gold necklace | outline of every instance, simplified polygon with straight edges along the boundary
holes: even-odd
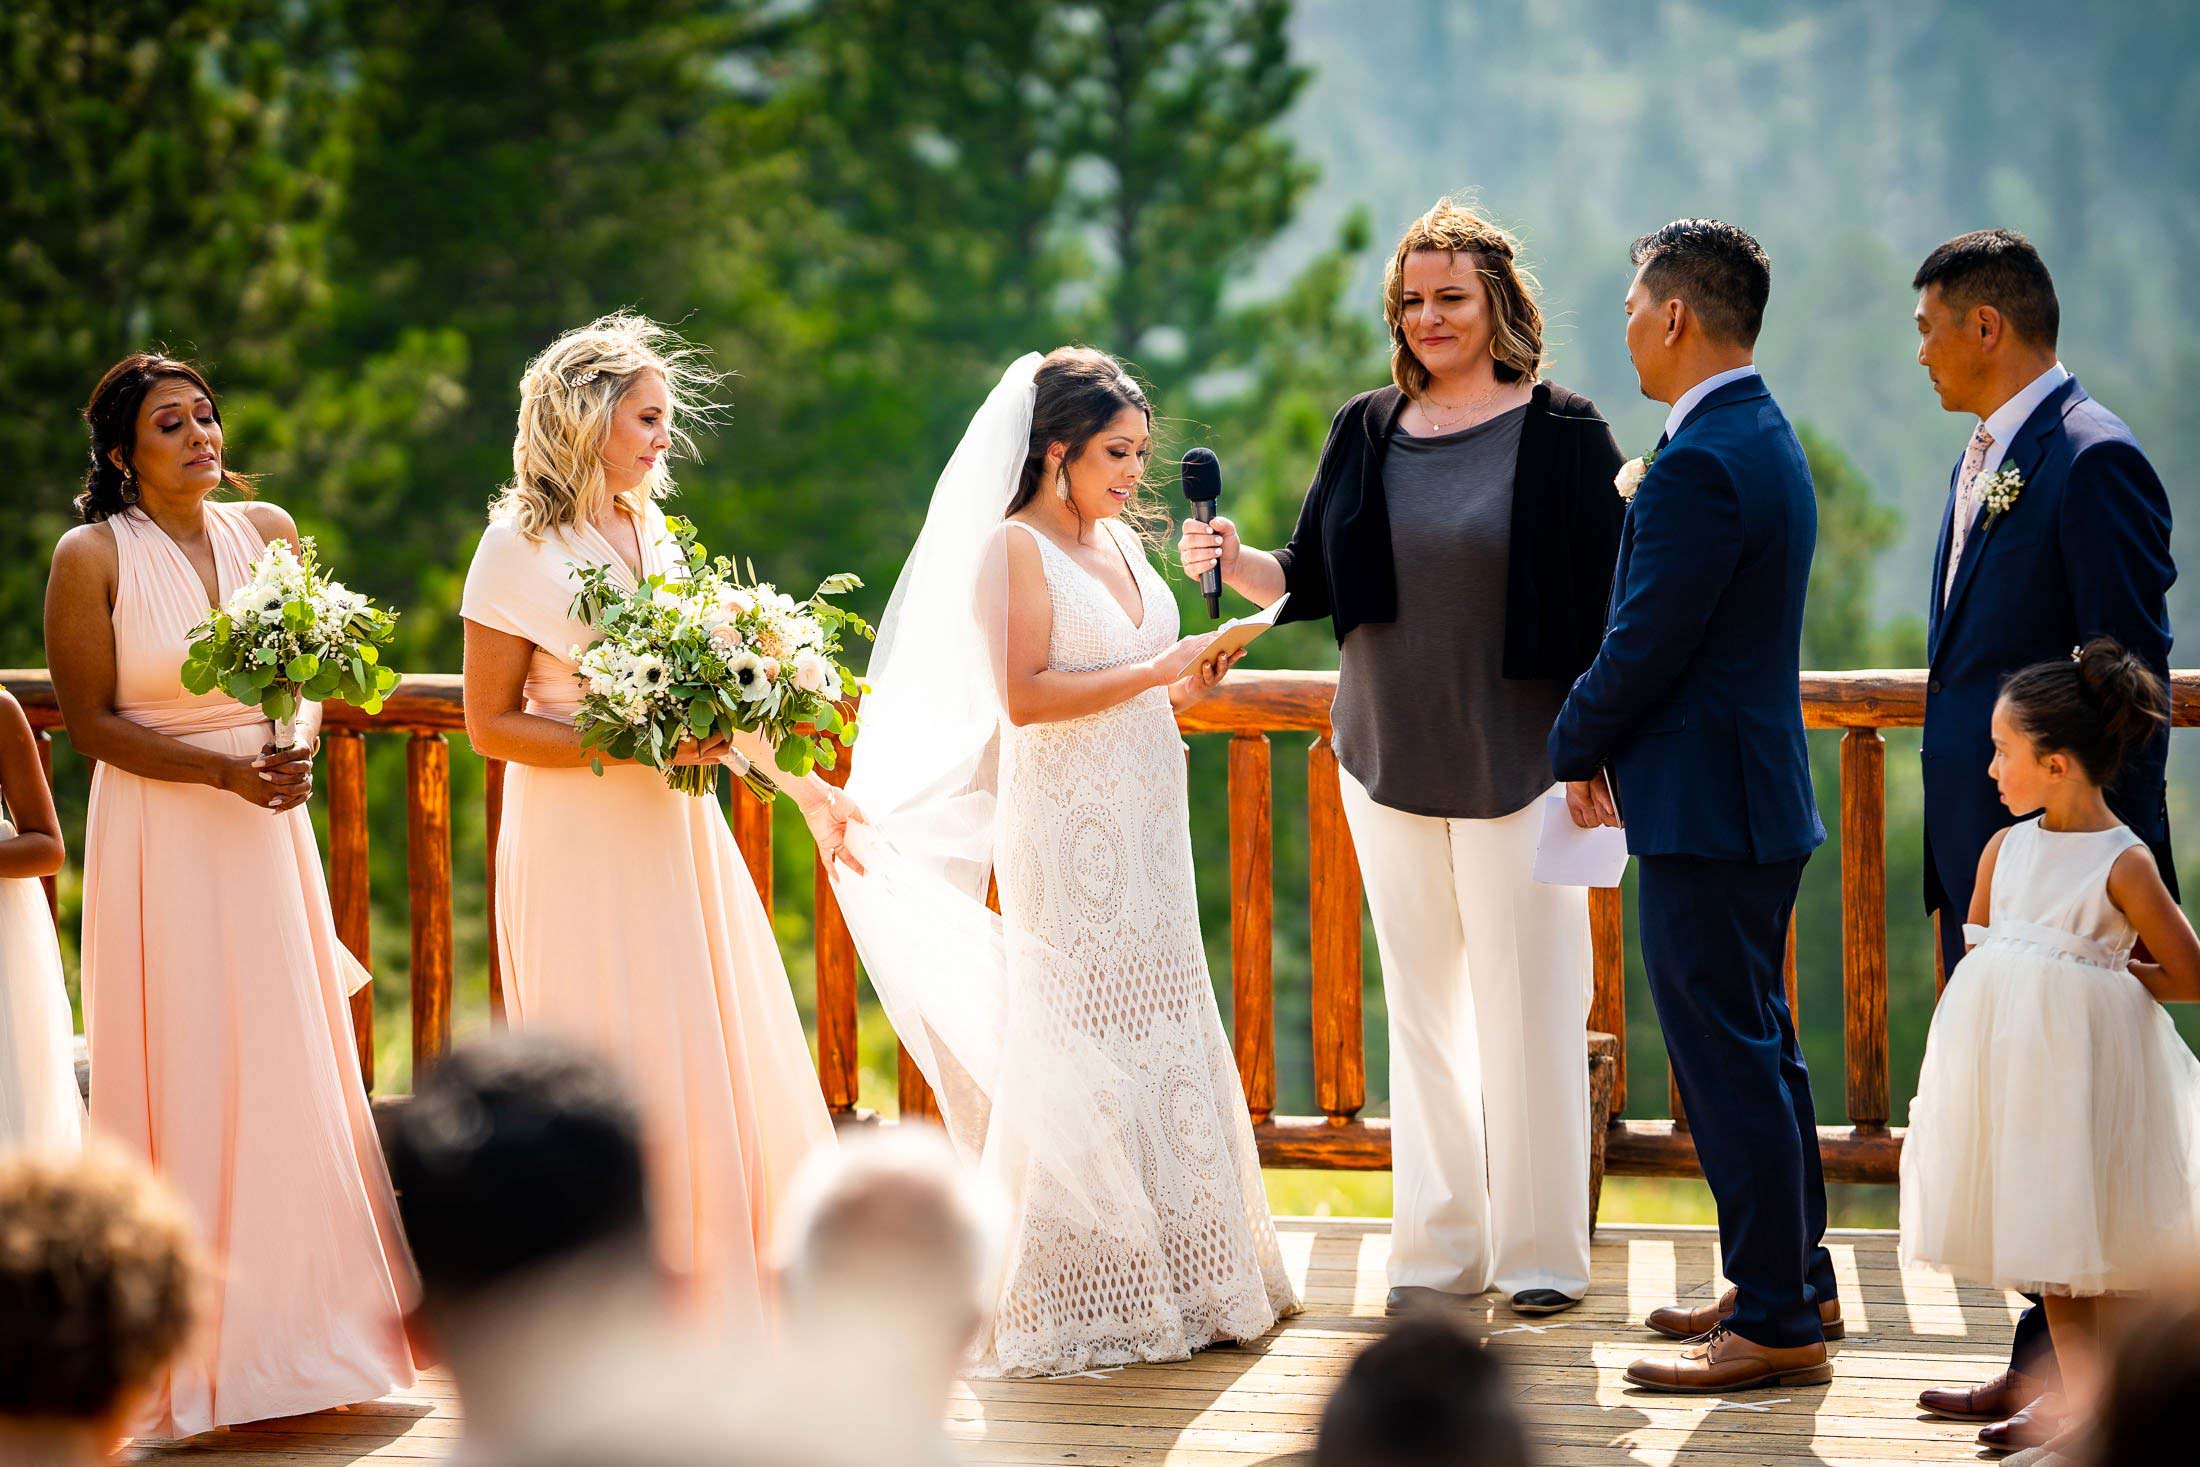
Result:
[[[1421,397],[1420,404],[1425,418],[1440,431],[1447,431],[1462,423],[1478,409],[1486,408],[1497,396],[1504,384],[1493,380],[1492,386],[1478,397],[1460,405],[1448,405],[1426,394]],[[1455,414],[1448,419],[1440,418],[1431,410],[1431,406],[1448,409]]]

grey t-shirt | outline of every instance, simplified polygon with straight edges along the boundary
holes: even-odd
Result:
[[[1525,406],[1453,433],[1424,438],[1393,432],[1382,468],[1396,574],[1397,620],[1357,626],[1343,642],[1338,693],[1331,713],[1339,761],[1381,805],[1412,813],[1449,818],[1495,818],[1519,812],[1554,785],[1545,742],[1568,690],[1555,680],[1507,680],[1502,673],[1514,480]]]

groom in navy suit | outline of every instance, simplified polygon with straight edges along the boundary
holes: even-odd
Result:
[[[1578,824],[1623,824],[1638,867],[1642,957],[1702,1169],[1717,1202],[1724,1270],[1736,1289],[1711,1305],[1657,1310],[1648,1325],[1672,1337],[1704,1336],[1677,1360],[1638,1360],[1627,1379],[1649,1390],[1708,1393],[1830,1380],[1825,1340],[1841,1329],[1834,1275],[1823,1241],[1826,1207],[1810,1083],[1782,985],[1786,935],[1805,861],[1824,838],[1808,768],[1799,693],[1800,638],[1817,523],[1813,487],[1801,446],[1751,361],[1770,287],[1770,264],[1756,240],[1731,224],[1693,218],[1673,223],[1634,243],[1637,272],[1626,299],[1628,347],[1645,395],[1672,405],[1664,436],[1630,496],[1605,641],[1558,715],[1548,746]]]
[[[1988,773],[1991,713],[2004,678],[2025,665],[2062,656],[2097,635],[2113,636],[2167,678],[2171,635],[2165,597],[2176,576],[2169,549],[2171,515],[2163,486],[2126,425],[2090,396],[2057,359],[2059,305],[2048,269],[2028,239],[2008,230],[1986,230],[1958,237],[1935,249],[1915,274],[1919,355],[1945,408],[1979,420],[1951,478],[1937,546],[1929,602],[1929,664],[1923,746],[1926,906],[1936,914],[1945,972],[1960,961],[1978,864],[1990,836],[2013,821]],[[2053,1406],[2037,1402],[2057,1374],[2042,1311],[2036,1303],[2019,1323],[2010,1370],[1981,1388],[1926,1391],[1919,1403],[1933,1414],[1988,1422],[1980,1441],[2003,1450],[2039,1445],[2055,1433]],[[2106,795],[2113,811],[2148,845],[2173,895],[2177,892],[2165,798],[2166,729],[2132,759]]]

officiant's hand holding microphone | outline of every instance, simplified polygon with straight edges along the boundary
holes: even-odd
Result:
[[[1186,453],[1183,468],[1185,493],[1194,510],[1181,527],[1178,547],[1180,563],[1186,574],[1207,584],[1211,573],[1216,584],[1208,590],[1210,615],[1219,618],[1219,586],[1225,584],[1258,606],[1266,607],[1284,594],[1286,587],[1282,566],[1269,552],[1242,545],[1234,521],[1212,512],[1219,493],[1219,466],[1211,450],[1196,448]]]

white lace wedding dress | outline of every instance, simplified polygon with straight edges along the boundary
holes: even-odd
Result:
[[[1026,459],[1040,357],[1033,352],[1008,367],[950,459],[881,624],[848,791],[868,817],[848,834],[865,874],[834,868],[833,887],[873,987],[962,1152],[1010,1211],[992,1319],[975,1350],[975,1374],[1043,1375],[1184,1356],[1219,1339],[1253,1339],[1298,1305],[1265,1203],[1251,1127],[1205,965],[1192,872],[1183,749],[1165,689],[1079,719],[1016,727],[1002,708],[1007,539],[1030,528],[1003,521]],[[1175,603],[1131,535],[1102,524],[1134,569],[1141,609],[1136,619],[1057,545],[1037,539],[1052,613],[1049,665],[1069,672],[1100,669],[1156,655],[1179,636]],[[986,908],[989,879],[998,883],[1000,915]]]
[[[1043,1166],[1018,1179],[1017,1222],[993,1331],[993,1351],[1004,1374],[1052,1374],[1117,1363],[1174,1359],[1220,1339],[1254,1339],[1298,1307],[1268,1212],[1249,1118],[1209,978],[1193,881],[1184,754],[1166,689],[1153,689],[1106,711],[1072,720],[1003,728],[996,854],[1001,911],[1008,928],[1036,938],[1042,1000],[1073,1045],[1095,1045],[1118,1072],[1094,1102],[1088,1123],[1129,1161],[1144,1199],[1136,1216],[1095,1231]],[[1049,666],[1060,670],[1093,671],[1156,655],[1179,637],[1179,614],[1160,579],[1130,536],[1105,523],[1094,533],[1118,536],[1138,581],[1144,616],[1135,627],[1112,595],[1052,542],[1037,534],[1052,610]]]

